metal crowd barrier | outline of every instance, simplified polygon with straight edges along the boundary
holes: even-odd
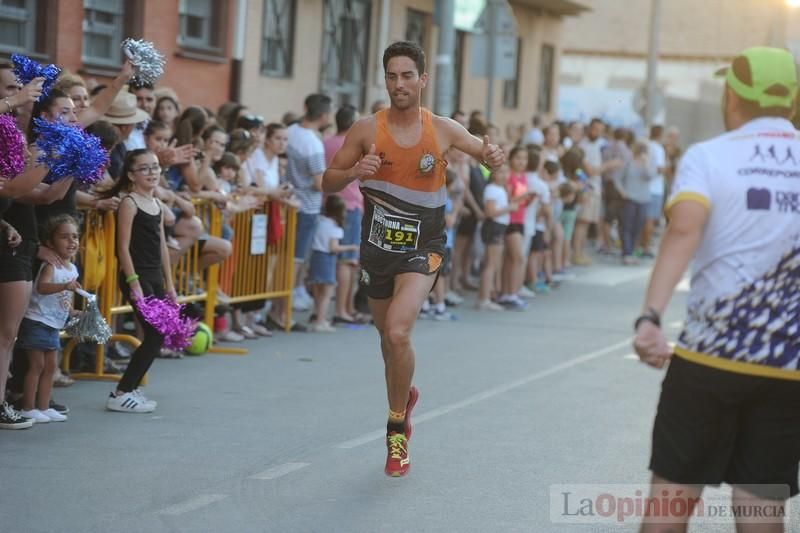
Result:
[[[196,243],[173,266],[173,276],[180,303],[204,302],[204,321],[213,331],[215,312],[218,302],[217,292],[220,287],[231,297],[231,304],[278,298],[287,298],[285,319],[286,331],[290,330],[292,317],[291,298],[294,279],[293,258],[296,222],[296,211],[281,204],[280,215],[284,230],[282,237],[274,243],[267,244],[268,227],[265,223],[269,205],[236,214],[229,221],[234,230],[232,256],[221,265],[213,265],[204,272],[199,270],[200,244]],[[87,211],[81,241],[80,258],[105,262],[105,275],[98,288],[88,287],[97,295],[99,309],[112,328],[116,316],[132,312],[130,305],[125,304],[117,285],[118,267],[116,256],[116,220],[113,212]],[[197,201],[195,205],[196,212],[211,236],[222,236],[222,213],[209,201]],[[70,374],[77,379],[93,379],[118,381],[121,375],[104,373],[105,346],[97,345],[95,353],[95,371]],[[212,345],[208,353],[239,355],[247,355],[248,349]],[[103,245],[97,247],[97,256],[87,258],[87,248],[93,232],[101,232]],[[71,339],[63,349],[62,368],[69,371],[72,354],[77,344]],[[131,335],[114,333],[109,342],[124,342],[138,348],[140,341]]]
[[[290,331],[292,318],[291,299],[294,280],[294,251],[295,241],[296,211],[280,204],[280,219],[284,229],[282,237],[271,243],[266,239],[269,232],[268,224],[270,203],[266,202],[262,207],[235,214],[228,222],[234,233],[232,257],[222,265],[219,279],[222,289],[231,299],[232,304],[271,299],[286,299],[284,323],[287,332]]]

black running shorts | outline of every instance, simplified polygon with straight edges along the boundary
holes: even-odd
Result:
[[[422,251],[414,251],[377,261],[367,262],[362,261],[360,284],[365,288],[369,298],[378,299],[386,299],[393,296],[395,276],[403,273],[414,272],[427,275],[438,275],[443,261],[443,256],[437,253]]]
[[[733,485],[776,484],[786,485],[791,496],[798,494],[798,462],[800,458],[800,381],[752,376],[725,371],[688,361],[676,355],[672,358],[664,379],[653,431],[650,467],[654,474],[670,482],[687,485],[718,485],[723,482]],[[782,499],[782,495],[766,490],[756,495],[766,499]],[[758,490],[748,487],[750,493]]]

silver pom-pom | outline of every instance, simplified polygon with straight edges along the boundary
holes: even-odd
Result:
[[[71,319],[66,326],[65,330],[67,334],[74,338],[79,342],[89,342],[97,344],[105,344],[112,335],[112,331],[99,310],[95,296],[79,289],[77,292],[86,299],[86,307],[79,315]]]
[[[121,43],[122,50],[131,63],[135,68],[134,82],[142,82],[150,84],[155,84],[156,80],[163,74],[164,70],[165,58],[154,46],[152,42],[128,38]]]

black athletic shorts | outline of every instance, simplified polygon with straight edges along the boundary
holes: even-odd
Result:
[[[33,260],[38,250],[38,243],[28,240],[21,242],[17,247],[13,248],[6,246],[0,247],[0,283],[23,281],[33,281]]]
[[[543,231],[537,230],[534,235],[531,239],[531,252],[539,252],[547,250],[548,246],[545,240]]]
[[[504,236],[506,232],[507,225],[499,223],[491,219],[486,219],[483,223],[481,229],[481,234],[482,242],[487,245],[496,245],[504,243]]]
[[[621,220],[622,212],[623,208],[625,204],[625,201],[621,199],[612,199],[604,202],[604,221],[609,224]]]
[[[524,233],[524,225],[522,224],[512,223],[507,225],[505,233],[506,235],[516,233],[520,233],[520,234]]]
[[[478,220],[471,213],[462,217],[459,221],[456,232],[457,235],[472,237],[474,236],[477,229]]]
[[[427,275],[438,275],[443,261],[443,254],[428,252],[419,250],[396,255],[396,257],[386,258],[382,260],[365,262],[362,257],[360,283],[365,289],[369,298],[378,299],[386,299],[392,297],[394,293],[394,280],[396,275],[410,272],[414,272]]]
[[[788,486],[790,496],[798,495],[798,462],[800,458],[800,381],[753,376],[730,372],[691,362],[676,355],[672,358],[664,379],[653,430],[650,469],[658,476],[670,482],[687,485],[718,485],[723,482],[733,485],[779,484]],[[766,499],[784,499],[779,493],[748,487],[748,491]]]

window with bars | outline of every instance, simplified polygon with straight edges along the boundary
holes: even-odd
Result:
[[[519,105],[519,90],[521,66],[522,46],[522,39],[517,39],[517,52],[514,78],[509,80],[504,80],[503,91],[503,106],[506,108],[517,108]]]
[[[222,52],[224,22],[227,11],[227,0],[180,0],[179,6],[180,28],[178,39],[178,45],[187,48],[213,52]]]
[[[83,40],[82,51],[82,61],[86,64],[106,66],[117,66],[121,64],[122,54],[119,46],[124,36],[124,22],[125,8],[123,0],[84,0]]]
[[[417,43],[423,50],[426,50],[426,36],[428,24],[428,16],[426,13],[413,9],[407,9],[406,28],[406,40]]]
[[[293,68],[294,36],[296,0],[264,0],[263,32],[262,37],[261,62],[261,71],[263,75],[273,77],[291,77]]]
[[[36,0],[0,0],[0,50],[7,52],[29,53],[35,50],[36,38]]]
[[[537,106],[537,110],[541,112],[547,112],[551,111],[552,104],[552,100],[555,54],[555,48],[551,45],[542,45],[541,57],[539,73],[539,85]]]

